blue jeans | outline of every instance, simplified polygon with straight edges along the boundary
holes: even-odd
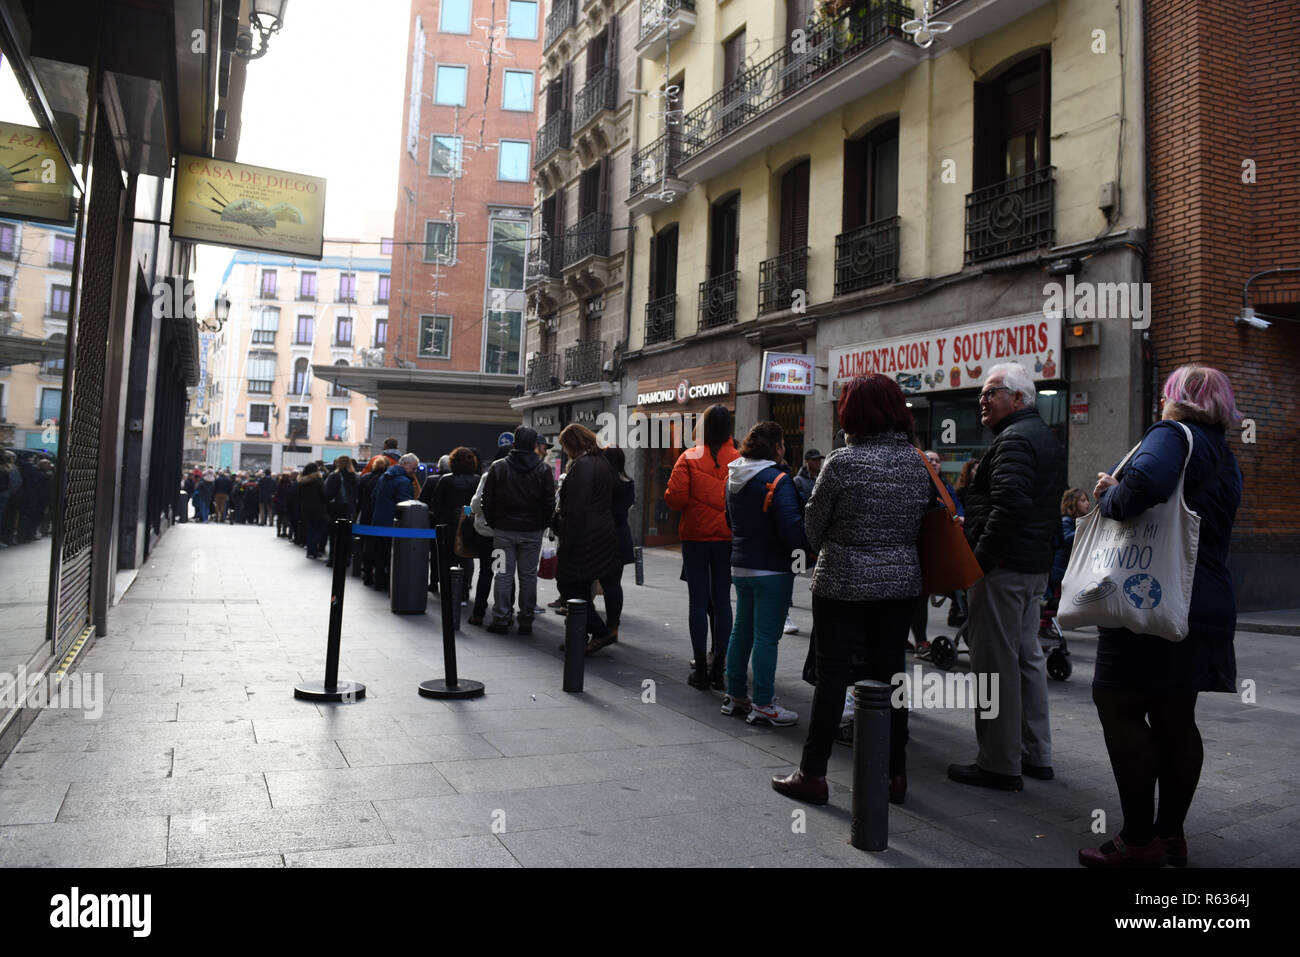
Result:
[[[733,622],[732,614],[730,561],[731,545],[730,541],[682,541],[682,551],[689,594],[689,630],[697,667],[704,669],[711,607],[713,627],[713,650],[716,662],[725,659]]]
[[[773,699],[778,646],[791,602],[794,576],[791,572],[772,575],[735,577],[733,581],[737,595],[736,615],[726,660],[727,692],[734,698],[747,698],[747,674],[752,656],[754,683],[753,703],[767,706]]]

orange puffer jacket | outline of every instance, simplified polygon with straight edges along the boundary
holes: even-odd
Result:
[[[672,471],[665,494],[665,503],[673,510],[682,512],[678,532],[682,541],[730,541],[732,536],[725,514],[725,500],[728,464],[740,455],[729,439],[718,450],[716,466],[710,449],[704,446],[697,446],[682,453]]]

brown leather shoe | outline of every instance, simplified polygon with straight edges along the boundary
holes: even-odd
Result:
[[[774,790],[785,796],[817,805],[826,805],[829,800],[828,785],[825,777],[805,777],[801,770],[796,770],[789,777],[772,777],[772,786]]]
[[[1078,860],[1081,865],[1088,868],[1158,868],[1167,864],[1167,855],[1164,841],[1154,837],[1149,843],[1136,847],[1127,846],[1118,835],[1099,848],[1085,848],[1078,851]]]

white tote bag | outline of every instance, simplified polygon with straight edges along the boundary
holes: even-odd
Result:
[[[1097,507],[1077,521],[1073,548],[1063,581],[1057,621],[1065,629],[1092,625],[1127,629],[1135,633],[1157,635],[1173,642],[1186,638],[1201,519],[1183,500],[1186,469],[1192,453],[1193,436],[1184,424],[1176,423],[1186,433],[1188,452],[1176,487],[1169,499],[1123,522],[1103,517]],[[1134,446],[1115,471],[1117,478],[1139,446]]]

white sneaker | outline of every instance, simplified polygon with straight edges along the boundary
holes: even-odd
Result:
[[[785,727],[795,725],[798,719],[798,714],[777,704],[775,698],[770,704],[766,705],[751,704],[751,709],[746,719],[748,724],[765,724],[777,727]]]
[[[784,634],[797,634],[799,630],[798,627],[789,616],[787,616],[783,631]]]
[[[751,710],[751,702],[747,699],[735,698],[729,694],[724,696],[721,708],[721,713],[728,716],[735,715],[747,715]]]

